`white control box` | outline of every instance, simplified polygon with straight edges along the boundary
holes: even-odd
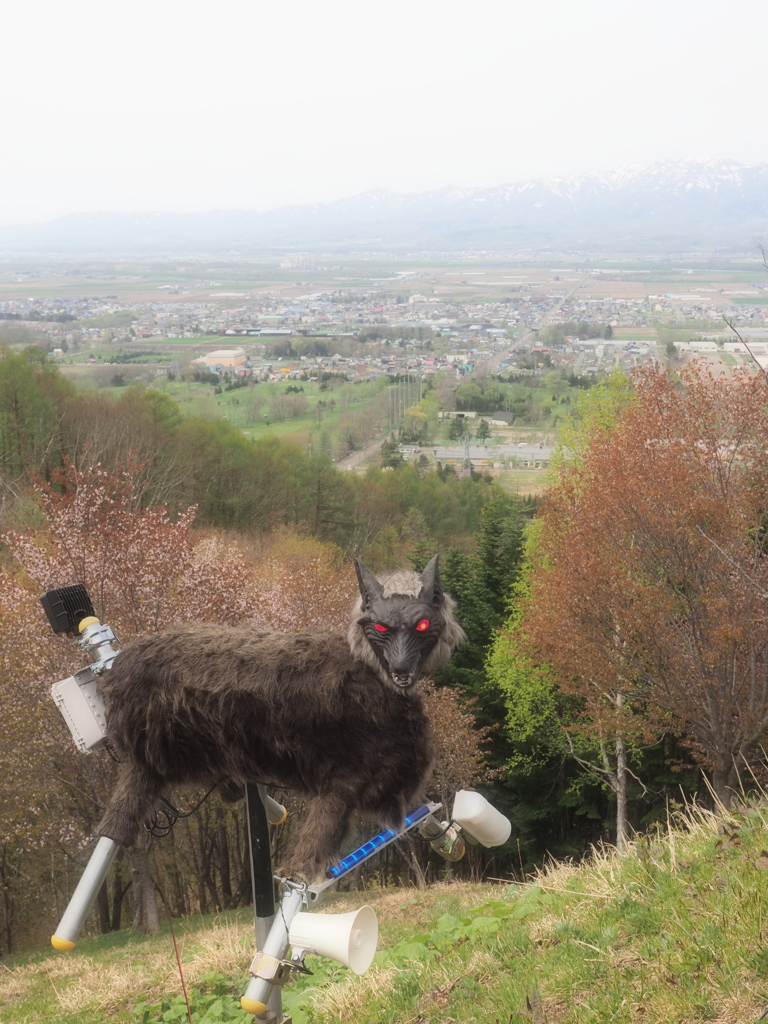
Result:
[[[84,668],[73,675],[54,684],[51,689],[51,693],[69,728],[77,748],[83,752],[88,752],[101,748],[106,742],[106,718],[104,704],[98,692],[96,679],[90,668]]]

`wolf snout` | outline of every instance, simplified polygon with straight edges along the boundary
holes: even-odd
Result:
[[[415,681],[415,673],[400,673],[393,671],[392,674],[392,679],[396,686],[403,688],[406,688],[412,685]]]
[[[408,652],[398,652],[392,652],[401,656],[397,657],[390,658],[390,674],[393,681],[397,686],[404,687],[412,685],[416,680],[418,672],[419,658],[408,657]]]

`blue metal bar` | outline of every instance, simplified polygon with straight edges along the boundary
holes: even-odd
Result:
[[[422,805],[404,818],[404,827],[397,831],[389,829],[383,831],[347,856],[337,864],[330,867],[325,872],[329,880],[337,880],[361,863],[368,859],[375,853],[392,842],[434,811],[438,809],[440,805],[431,803],[427,805]]]

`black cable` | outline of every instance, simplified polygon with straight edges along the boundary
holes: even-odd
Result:
[[[420,835],[417,829],[416,839],[422,842],[431,843],[441,838],[447,834],[453,826],[454,824],[451,820],[443,830],[436,835],[428,837]]]
[[[188,817],[195,813],[208,798],[216,787],[228,777],[223,777],[216,781],[192,809],[186,812],[182,812],[163,796],[160,797],[160,809],[156,810],[151,823],[144,822],[144,829],[155,838],[165,838],[170,832],[178,819]],[[160,814],[166,818],[166,824],[160,824],[159,819]]]
[[[189,811],[183,812],[174,806],[171,802],[161,795],[160,800],[161,807],[155,813],[150,823],[144,822],[144,829],[155,838],[165,838],[174,826],[177,820],[191,816],[200,808],[216,787],[226,780],[229,776],[224,776],[215,782],[196,805]],[[165,817],[166,823],[161,825],[158,820],[160,814]],[[257,782],[261,785],[278,785],[272,782]],[[291,790],[293,787],[280,786]]]

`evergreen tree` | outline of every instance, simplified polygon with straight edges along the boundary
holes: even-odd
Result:
[[[476,436],[478,440],[484,441],[491,436],[491,429],[489,423],[484,419],[480,419],[476,431]]]
[[[452,417],[450,420],[448,430],[448,439],[450,440],[457,441],[463,438],[466,431],[466,421],[462,418]]]
[[[399,451],[399,444],[393,434],[389,440],[385,440],[380,447],[381,459],[381,464],[382,468],[398,468],[404,464],[404,460],[402,455]]]
[[[470,555],[454,548],[448,551],[440,569],[443,585],[457,603],[457,615],[467,635],[467,642],[458,649],[451,661],[436,677],[439,683],[461,687],[467,695],[479,699],[474,712],[483,726],[502,722],[506,711],[503,693],[487,676],[484,667],[489,647],[495,632],[505,620],[513,587],[519,571],[523,547],[523,536],[530,509],[525,501],[498,493],[484,506],[480,514],[480,525],[475,537],[477,549]]]

